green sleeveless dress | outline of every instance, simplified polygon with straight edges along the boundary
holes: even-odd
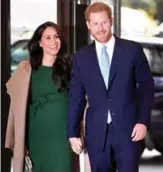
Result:
[[[73,172],[73,154],[68,141],[67,136],[66,130],[67,122],[67,117],[68,97],[67,93],[59,93],[57,85],[52,79],[52,67],[41,66],[37,71],[32,71],[31,82],[31,102],[28,113],[27,118],[27,146],[33,165],[33,172]]]

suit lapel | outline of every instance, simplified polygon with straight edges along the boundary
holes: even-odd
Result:
[[[106,87],[105,86],[104,80],[100,69],[98,60],[95,47],[95,42],[93,42],[90,46],[90,52],[89,50],[90,55],[90,59],[89,57],[90,61],[89,64],[92,66],[90,67],[93,72],[93,75],[97,76],[96,77],[96,79],[98,83],[102,89],[103,90],[107,91]]]
[[[115,44],[113,54],[111,65],[110,70],[108,85],[108,90],[109,90],[112,83],[116,75],[117,69],[118,69],[118,65],[122,63],[120,62],[121,58],[119,58],[123,55],[120,53],[122,53],[120,45],[120,42],[119,37],[118,39],[115,35]]]

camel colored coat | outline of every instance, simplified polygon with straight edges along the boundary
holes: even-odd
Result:
[[[6,85],[8,94],[10,95],[10,106],[8,120],[6,135],[5,148],[9,148],[14,150],[13,159],[13,172],[23,172],[24,157],[25,143],[25,130],[26,116],[27,100],[28,96],[30,79],[31,73],[31,68],[28,61],[25,61],[21,62],[17,69],[9,80]]]

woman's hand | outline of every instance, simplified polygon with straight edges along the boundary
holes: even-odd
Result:
[[[29,155],[29,152],[26,146],[25,148],[25,153],[24,151],[25,155],[29,156],[27,155]]]

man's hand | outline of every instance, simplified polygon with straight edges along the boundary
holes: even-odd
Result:
[[[73,138],[69,138],[69,141],[71,145],[71,147],[74,153],[75,152],[76,154],[80,154],[82,152],[83,148],[82,142],[80,138],[72,137]]]
[[[137,123],[139,124],[136,124],[133,130],[131,137],[132,137],[132,141],[138,141],[143,140],[145,136],[147,131],[147,127],[145,125],[141,124]]]

